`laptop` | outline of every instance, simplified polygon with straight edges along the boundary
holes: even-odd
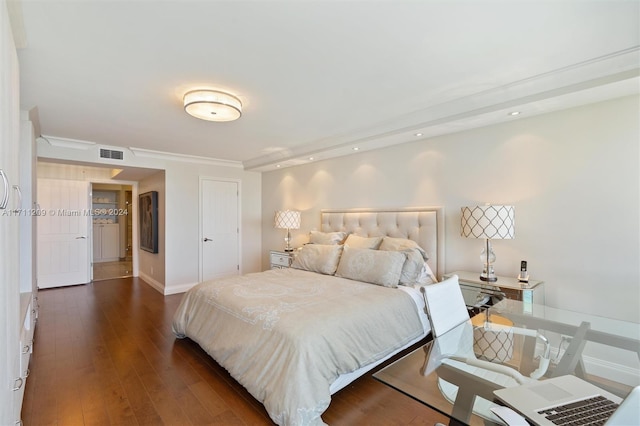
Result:
[[[619,397],[575,376],[565,375],[523,385],[496,390],[494,394],[500,401],[521,414],[530,422],[539,426],[547,425],[602,424],[621,426],[640,425],[640,386],[635,387],[624,400]],[[596,408],[592,412],[584,405],[592,405]],[[585,422],[589,418],[593,423]]]

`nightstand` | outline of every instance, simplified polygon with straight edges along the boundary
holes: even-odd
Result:
[[[544,288],[544,282],[537,280],[531,280],[527,283],[520,283],[517,278],[499,276],[497,281],[490,283],[479,279],[480,272],[457,271],[445,274],[442,278],[448,278],[454,275],[458,275],[460,285],[465,301],[468,306],[476,306],[485,300],[492,297],[513,299],[521,301],[527,304],[537,304],[544,305],[545,301]]]
[[[289,268],[293,260],[294,256],[293,252],[288,252],[272,250],[270,252],[270,269],[276,269]]]

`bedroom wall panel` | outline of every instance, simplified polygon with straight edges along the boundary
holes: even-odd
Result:
[[[263,269],[269,268],[266,250],[281,247],[281,236],[272,226],[273,211],[287,208],[302,211],[301,229],[292,231],[293,246],[306,243],[308,231],[320,228],[320,209],[395,208],[425,206],[445,206],[446,272],[459,269],[480,272],[482,241],[460,237],[460,207],[486,202],[515,205],[515,240],[494,240],[496,274],[517,277],[520,260],[528,259],[531,278],[545,280],[546,301],[554,306],[639,322],[640,275],[636,260],[640,257],[640,126],[640,103],[637,95],[532,117],[525,116],[502,124],[413,142],[396,146],[264,173],[263,178]],[[610,303],[601,303],[604,290]]]

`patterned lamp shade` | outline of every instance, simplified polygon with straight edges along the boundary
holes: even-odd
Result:
[[[514,207],[502,205],[485,205],[481,206],[462,207],[461,230],[461,235],[468,238],[497,239],[514,239]]]
[[[275,215],[275,228],[282,229],[299,229],[301,221],[301,215],[299,211],[284,210],[286,211],[277,211]]]

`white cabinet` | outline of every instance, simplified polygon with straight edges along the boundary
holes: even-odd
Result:
[[[9,21],[6,1],[0,1],[0,171],[0,284],[0,375],[0,424],[5,425],[19,424],[24,386],[27,374],[35,317],[32,313],[37,307],[32,270],[21,276],[20,271],[33,247],[25,243],[32,242],[27,231],[32,231],[33,220],[19,220],[31,214],[31,202],[23,203],[33,196],[33,153],[25,152],[24,159],[20,149],[33,148],[32,130],[27,124],[22,128],[20,115],[18,60]],[[21,142],[29,143],[28,147],[23,147]],[[28,353],[23,352],[28,345]]]
[[[119,224],[100,224],[98,225],[93,225],[93,262],[99,262],[115,261],[119,260]]]

